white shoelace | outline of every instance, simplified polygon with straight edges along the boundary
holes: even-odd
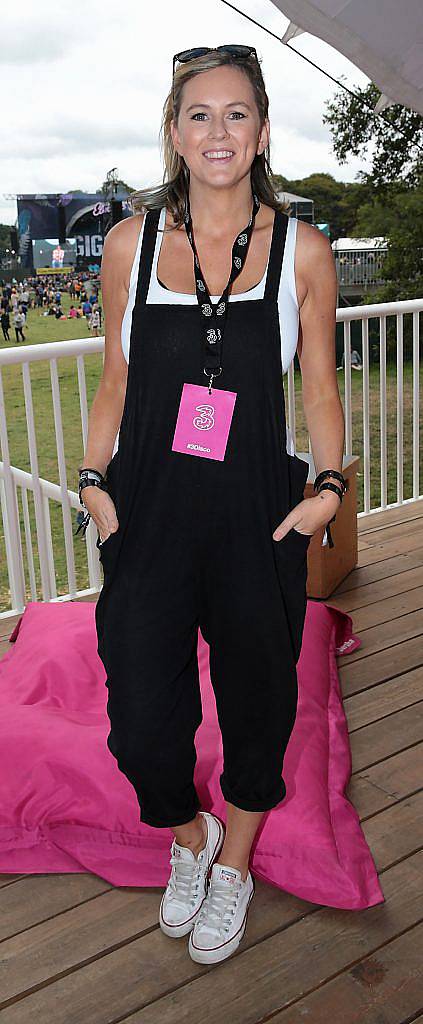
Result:
[[[186,904],[186,899],[190,901],[191,905],[195,904],[198,894],[201,874],[204,870],[202,862],[199,858],[195,864],[193,864],[171,854],[170,862],[172,870],[168,885],[168,891],[173,902],[177,903],[184,908]]]
[[[220,938],[223,932],[228,933],[235,913],[240,892],[240,887],[239,883],[233,891],[232,888],[228,891],[228,887],[227,883],[219,883],[219,881],[214,881],[210,886],[207,896],[197,920],[200,926],[205,924],[206,930]]]

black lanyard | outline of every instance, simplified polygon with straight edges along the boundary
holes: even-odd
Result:
[[[232,283],[240,273],[245,263],[256,215],[260,207],[260,202],[253,191],[253,209],[247,227],[237,235],[232,248],[232,266],[230,276],[227,284],[218,303],[213,306],[204,277],[202,273],[195,244],[189,200],[187,196],[187,212],[184,219],[186,231],[194,254],[194,270],[196,282],[196,293],[201,315],[203,320],[204,333],[205,361],[204,372],[209,378],[209,392],[211,394],[212,380],[222,372],[222,344],[227,312],[229,290]]]

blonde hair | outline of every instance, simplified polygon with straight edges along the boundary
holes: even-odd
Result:
[[[145,188],[134,192],[128,197],[134,213],[165,207],[172,212],[175,228],[179,227],[183,222],[186,211],[189,192],[189,170],[182,156],[175,150],[170,129],[172,118],[177,123],[181,107],[183,87],[188,80],[201,73],[219,66],[230,65],[246,74],[252,86],[259,117],[261,129],[268,115],[269,102],[260,66],[253,55],[240,59],[222,51],[212,51],[204,56],[198,57],[187,63],[176,67],[173,85],[173,97],[171,88],[164,105],[160,133],[161,146],[164,162],[163,185]],[[270,143],[263,152],[255,157],[251,166],[251,185],[260,202],[274,209],[289,213],[291,209],[289,202],[279,201],[273,182],[273,176],[270,165]]]

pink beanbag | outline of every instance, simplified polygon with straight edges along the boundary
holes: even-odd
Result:
[[[93,602],[45,603],[29,602],[11,637],[16,642],[0,661],[0,739],[3,767],[0,779],[0,873],[93,872],[116,886],[165,886],[169,876],[170,845],[174,834],[168,829],[156,829],[140,821],[136,794],[105,744],[109,729],[104,667],[98,655]],[[356,648],[361,642],[352,632],[351,618],[326,604],[309,599],[298,671],[299,699],[296,723],[285,756],[284,773],[287,789],[285,800],[264,815],[251,851],[250,866],[257,876],[308,901],[344,909],[361,909],[384,901],[373,859],[360,825],[358,814],[344,793],[352,771],[349,741],[335,658]],[[197,763],[194,777],[203,809],[212,810],[225,821],[225,803],[218,784],[222,765],[222,747],[208,665],[208,646],[199,632],[198,653],[204,718],[196,734]]]

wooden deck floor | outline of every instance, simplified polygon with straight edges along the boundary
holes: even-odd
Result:
[[[271,1021],[275,1024],[325,1023],[402,1024],[423,1020],[423,830],[422,826],[423,668],[423,504],[378,514],[360,528],[358,567],[328,600],[352,615],[355,632],[359,633],[363,644],[355,653],[338,661],[353,754],[353,778],[348,792],[357,808],[376,863],[387,902],[362,912],[342,911],[310,904],[256,879],[256,894],[250,909],[246,933],[237,954],[217,967],[200,967],[189,958],[185,939],[173,940],[163,935],[156,921],[162,888],[117,889],[92,874],[0,876],[1,985],[0,1006],[2,1024],[110,1024],[173,1024],[190,1021],[200,1024],[254,1024]],[[15,623],[3,627],[2,652]]]

